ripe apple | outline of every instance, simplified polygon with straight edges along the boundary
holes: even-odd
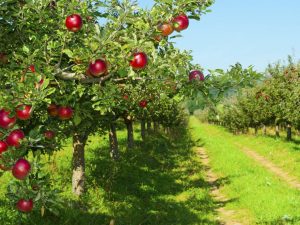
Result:
[[[33,208],[33,203],[32,199],[27,200],[23,199],[21,199],[17,202],[16,206],[19,211],[26,213],[31,212]]]
[[[172,25],[173,24],[168,23],[164,23],[158,26],[158,30],[162,33],[160,34],[165,37],[168,36],[173,33],[174,29]]]
[[[179,32],[188,28],[189,24],[189,18],[184,14],[182,14],[178,16],[173,19],[173,23],[174,29],[178,32]]]
[[[7,143],[4,141],[0,141],[0,157],[2,153],[6,151],[7,151],[8,147]]]
[[[44,132],[44,135],[46,139],[50,140],[54,138],[55,136],[55,132],[50,130],[48,130]]]
[[[8,58],[6,54],[4,53],[0,53],[0,64],[7,64],[8,62]]]
[[[34,65],[30,65],[29,68],[29,70],[33,73],[35,73],[35,66]]]
[[[146,67],[148,59],[147,61],[147,55],[143,52],[138,52],[133,54],[133,60],[130,61],[130,64],[133,69],[144,69]]]
[[[23,120],[28,120],[30,118],[32,110],[31,111],[32,107],[29,105],[19,105],[16,110],[16,115],[18,119]]]
[[[10,112],[3,109],[1,109],[0,112],[0,127],[2,127],[4,129],[8,129],[14,126],[15,122],[16,122],[16,118],[14,117],[9,117]]]
[[[147,100],[141,100],[139,103],[139,105],[141,108],[145,108],[147,105]]]
[[[53,117],[56,117],[58,114],[58,108],[59,108],[55,103],[54,105],[53,103],[49,105],[47,109],[49,115]]]
[[[204,81],[205,78],[203,73],[201,71],[197,70],[193,70],[191,71],[190,71],[189,75],[189,79],[190,81],[193,80],[199,79],[200,81]]]
[[[76,32],[80,30],[83,24],[81,16],[77,14],[73,14],[69,16],[66,19],[65,24],[68,30],[71,31]]]
[[[126,100],[130,99],[129,98],[129,96],[127,95],[123,95],[123,99]]]
[[[25,159],[19,159],[15,164],[12,169],[12,173],[15,178],[20,180],[24,180],[28,175],[30,173],[31,167],[30,163]]]
[[[59,106],[58,113],[58,117],[62,120],[67,120],[71,118],[72,118],[73,114],[73,109],[71,107],[67,106],[61,106],[60,108]]]
[[[101,59],[98,59],[94,61],[89,64],[89,68],[88,69],[90,73],[91,75],[92,73],[92,75],[97,77],[102,75],[106,73],[107,69],[107,65],[105,61]]]
[[[25,135],[23,131],[19,129],[15,129],[17,130],[14,130],[8,135],[6,139],[6,144],[7,142],[8,146],[13,146],[17,148],[20,146],[20,141],[25,138]]]

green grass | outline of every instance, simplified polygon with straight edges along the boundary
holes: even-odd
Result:
[[[297,161],[299,157],[292,154],[299,149],[293,149],[296,145],[278,142],[269,138],[258,138],[246,136],[234,136],[221,127],[205,124],[201,124],[195,117],[191,117],[190,122],[191,130],[194,139],[199,139],[198,145],[203,146],[207,151],[211,160],[211,165],[214,172],[223,178],[223,186],[222,191],[232,200],[224,206],[229,209],[235,209],[239,213],[235,216],[243,221],[248,220],[248,223],[252,224],[256,223],[261,224],[300,224],[300,192],[289,187],[286,183],[280,180],[256,162],[248,157],[239,149],[238,145],[259,149],[259,153],[271,151],[272,146],[277,146],[276,154],[281,154],[279,145],[284,149],[286,158],[273,159],[279,162],[286,160],[292,160],[288,163],[296,163],[291,158],[295,157]],[[296,165],[286,165],[286,168],[290,167],[292,171],[297,170],[297,175],[300,168]]]
[[[71,192],[71,157],[72,151],[70,141],[62,151],[57,153],[46,168],[52,175],[55,180],[54,186],[62,190],[61,199],[65,201],[64,207],[59,209],[61,216],[55,216],[47,212],[42,219],[38,210],[23,217],[23,224],[48,225],[52,224],[89,225],[109,224],[110,220],[114,219],[117,225],[159,224],[170,225],[218,224],[215,220],[215,203],[209,195],[209,186],[203,177],[203,169],[199,160],[192,148],[193,144],[189,138],[189,134],[185,134],[173,141],[163,135],[151,135],[143,145],[139,140],[135,149],[129,151],[125,149],[125,131],[118,132],[121,149],[121,160],[115,163],[109,158],[108,140],[104,137],[90,137],[86,151],[87,179],[86,184],[89,190],[80,200],[75,198]],[[11,225],[19,224],[19,215],[14,209],[10,208],[4,196],[7,182],[12,179],[11,173],[5,173],[0,179],[0,224]]]

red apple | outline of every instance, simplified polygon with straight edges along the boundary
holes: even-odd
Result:
[[[33,73],[35,73],[35,66],[34,65],[30,65],[29,68],[29,70]]]
[[[62,120],[67,120],[71,118],[72,118],[73,114],[73,109],[71,107],[67,106],[61,106],[60,108],[59,106],[58,113],[58,117]]]
[[[44,132],[44,135],[46,139],[50,140],[54,138],[55,136],[55,132],[50,130],[48,130]]]
[[[175,30],[179,32],[188,28],[189,24],[189,18],[184,14],[182,14],[178,16],[173,19],[173,25]]]
[[[8,62],[8,58],[6,54],[4,53],[0,53],[0,64],[7,64]]]
[[[10,112],[3,109],[1,109],[0,112],[0,127],[2,127],[4,129],[8,129],[14,126],[15,122],[16,122],[16,118],[14,117],[9,117]]]
[[[134,59],[130,61],[130,64],[133,69],[144,69],[146,67],[148,59],[147,61],[147,55],[143,52],[136,52],[138,53],[134,53],[133,58]]]
[[[7,143],[4,141],[0,141],[0,157],[2,153],[6,151],[7,151],[8,147]]]
[[[107,65],[105,61],[101,59],[98,59],[94,61],[89,64],[89,66],[88,70],[92,75],[97,77],[102,75],[106,73],[107,69]]]
[[[15,164],[12,169],[12,173],[15,178],[20,180],[24,180],[28,175],[30,173],[31,167],[30,163],[25,159],[19,159]]]
[[[32,211],[33,207],[33,203],[32,199],[27,200],[23,199],[21,199],[17,202],[16,206],[19,211],[27,213]]]
[[[190,82],[192,80],[200,79],[198,80],[204,81],[205,78],[203,73],[201,71],[197,70],[193,70],[192,71],[191,70],[189,74],[189,78]]]
[[[13,146],[17,148],[20,146],[20,141],[25,138],[25,135],[23,131],[19,129],[15,129],[17,130],[14,130],[8,135],[6,139],[6,144],[7,142],[8,146]]]
[[[23,120],[28,120],[30,118],[31,114],[32,110],[31,112],[32,107],[29,105],[19,105],[16,110],[16,115],[18,119]]]
[[[164,23],[158,26],[158,30],[162,33],[160,34],[165,37],[168,36],[173,33],[174,29],[172,25],[173,24],[168,23]]]
[[[129,96],[127,95],[123,95],[123,99],[126,100],[130,99],[129,98]]]
[[[77,14],[73,14],[69,16],[66,19],[65,24],[68,30],[71,31],[76,32],[80,30],[83,24],[81,16]]]
[[[52,104],[49,105],[47,109],[49,115],[53,117],[56,117],[58,114],[58,106],[57,105],[52,103]]]
[[[145,108],[147,105],[147,101],[146,100],[142,100],[139,102],[139,106],[142,108]]]

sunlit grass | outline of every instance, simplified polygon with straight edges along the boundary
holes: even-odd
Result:
[[[94,136],[90,138],[86,150],[86,179],[87,193],[79,200],[71,194],[71,164],[72,150],[70,141],[66,141],[66,146],[62,151],[55,153],[46,169],[50,172],[56,181],[54,186],[63,191],[61,197],[65,203],[58,217],[52,215],[47,212],[44,218],[40,218],[39,211],[32,213],[25,220],[25,224],[63,224],[78,225],[87,224],[91,225],[108,224],[113,218],[117,225],[159,224],[170,225],[216,224],[215,219],[215,204],[209,195],[209,187],[204,179],[202,167],[198,157],[192,149],[192,144],[188,134],[183,133],[181,138],[173,141],[163,135],[151,135],[145,143],[141,143],[139,133],[135,133],[137,140],[135,149],[126,150],[126,135],[125,130],[118,132],[120,145],[121,159],[117,162],[112,161],[109,156],[109,150],[107,137],[98,137]],[[7,173],[1,177],[0,199],[1,203],[0,208],[0,224],[15,225],[18,220],[16,212],[7,206],[4,195],[6,183],[13,177]]]
[[[299,191],[291,188],[284,182],[279,179],[241,151],[238,146],[249,146],[258,149],[276,145],[276,140],[260,138],[245,136],[234,136],[222,128],[206,124],[201,124],[196,118],[192,117],[191,120],[192,133],[194,138],[200,139],[198,144],[204,146],[208,153],[211,159],[211,165],[214,171],[220,176],[224,178],[225,182],[222,191],[233,200],[227,204],[226,208],[238,210],[242,214],[237,213],[237,217],[241,220],[245,219],[245,212],[247,212],[247,218],[251,223],[268,224],[300,224],[299,214],[300,210],[300,198]],[[294,144],[280,143],[287,153],[294,150],[288,148]],[[277,161],[284,160],[290,160],[287,158],[283,159],[281,158]],[[263,145],[258,143],[263,141]]]

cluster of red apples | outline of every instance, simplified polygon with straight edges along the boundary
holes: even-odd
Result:
[[[96,59],[90,63],[86,71],[86,75],[88,76],[99,77],[106,74],[108,68],[106,60],[102,59]],[[130,61],[130,65],[133,69],[137,70],[144,69],[146,66],[148,61],[146,53],[142,52],[135,52],[132,57]],[[83,22],[81,16],[77,14],[72,14],[66,18],[65,24],[68,30],[73,32],[77,32],[78,31],[82,28]]]
[[[4,109],[0,109],[0,126],[3,130],[8,131],[6,135],[0,133],[0,137],[4,137],[0,142],[0,158],[2,158],[2,153],[3,153],[9,150],[12,151],[18,151],[25,136],[24,132],[20,129],[14,129],[18,119],[19,120],[30,120],[32,113],[32,106],[28,105],[18,105],[15,110],[15,116],[12,116],[12,113]],[[29,175],[31,168],[31,164],[27,160],[23,158],[19,158],[14,164],[11,168],[0,164],[0,169],[6,171],[11,170],[14,177],[19,180],[24,180]],[[62,120],[66,120],[72,118],[73,114],[72,108],[67,106],[59,106],[52,104],[47,109],[50,116],[58,116]],[[32,199],[20,199],[16,205],[17,209],[22,212],[28,212],[32,211],[33,207],[33,203]],[[51,130],[45,130],[44,133],[44,138],[49,141],[55,137],[55,132]]]

